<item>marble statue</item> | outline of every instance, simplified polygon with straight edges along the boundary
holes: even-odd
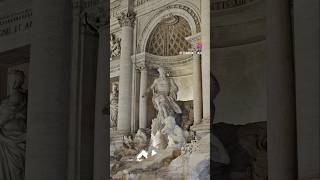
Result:
[[[118,112],[118,86],[115,82],[112,86],[112,92],[110,96],[110,112],[111,128],[114,130],[116,130],[117,126]]]
[[[133,157],[135,157],[140,152],[148,147],[149,143],[148,132],[140,128],[134,136],[130,135],[126,136],[123,136],[123,147],[115,152],[115,156],[117,156],[117,159],[121,159],[125,157],[133,159],[137,159]]]
[[[194,122],[193,113],[194,113],[193,108],[193,104],[191,103],[184,103],[183,113],[182,118],[181,126],[184,130],[188,130],[189,131],[191,126],[192,126]]]
[[[110,45],[111,49],[112,57],[119,56],[120,56],[121,50],[121,43],[120,45],[121,40],[118,38],[117,38],[115,34],[111,34],[111,38]]]
[[[157,111],[157,117],[152,120],[151,131],[151,138],[150,149],[154,148],[158,150],[164,149],[169,145],[167,144],[173,142],[168,142],[171,135],[169,131],[165,133],[161,130],[168,124],[173,122],[166,122],[173,119],[175,126],[175,114],[181,114],[182,110],[176,102],[177,98],[178,87],[173,79],[167,77],[165,71],[163,67],[159,67],[158,70],[159,74],[159,78],[156,78],[143,96],[143,98],[152,90],[153,94],[152,101],[154,106]]]
[[[27,92],[22,87],[25,77],[22,71],[15,70],[10,74],[14,76],[13,77],[14,81],[11,94],[4,99],[0,103],[0,180],[24,180],[24,167],[26,144],[26,131],[27,109]]]
[[[157,110],[158,114],[157,113],[157,118],[164,119],[169,116],[170,113],[182,113],[182,111],[178,104],[176,103],[177,97],[178,87],[176,84],[173,79],[167,77],[164,68],[160,67],[158,69],[159,74],[159,78],[155,79],[151,86],[147,89],[146,93],[143,97],[152,90],[153,94],[152,101],[156,110]]]
[[[181,149],[182,146],[186,143],[186,139],[184,131],[177,125],[176,126],[175,118],[171,116],[168,116],[165,120],[165,124],[162,130],[161,131],[162,133],[167,135],[168,142],[167,149],[170,148]]]

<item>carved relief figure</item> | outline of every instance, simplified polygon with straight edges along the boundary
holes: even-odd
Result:
[[[0,179],[7,180],[24,180],[24,167],[26,143],[26,131],[27,109],[27,92],[22,87],[25,77],[23,72],[17,70],[12,73],[14,81],[11,94],[1,101],[0,106]]]
[[[124,136],[123,137],[123,148],[116,150],[114,154],[117,158],[118,159],[127,158],[131,158],[136,155],[143,150],[146,149],[149,143],[148,134],[149,133],[142,129],[139,129],[135,135],[134,134],[134,138],[132,135]]]
[[[120,38],[117,38],[115,34],[112,33],[111,36],[110,46],[111,48],[112,57],[119,56],[120,56],[121,49],[121,45],[120,42],[121,42]]]
[[[114,83],[112,86],[112,92],[110,96],[110,112],[111,128],[113,128],[113,130],[116,130],[117,126],[118,112],[118,84]]]

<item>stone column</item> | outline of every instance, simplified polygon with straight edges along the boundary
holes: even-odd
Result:
[[[25,180],[46,180],[53,179],[66,180],[68,168],[68,128],[70,117],[70,110],[69,106],[70,100],[70,77],[71,47],[72,7],[72,1],[58,0],[32,0],[33,20],[31,48],[29,86],[28,97],[27,138],[27,147],[25,167]]]
[[[297,179],[297,170],[296,165],[297,161],[296,154],[296,130],[294,92],[294,86],[293,63],[291,33],[290,12],[289,1],[283,0],[267,0],[267,14],[266,18],[267,24],[267,71],[268,90],[267,99],[267,117],[268,125],[267,129],[268,137],[268,179],[275,180],[290,180]]]
[[[190,43],[193,47],[192,52],[193,50],[193,75],[192,73],[193,79],[193,101],[194,119],[194,125],[198,125],[201,122],[202,118],[202,81],[201,62],[200,55],[201,51],[197,46],[200,41],[200,34],[197,34],[186,38],[186,40],[190,42]]]
[[[110,74],[108,70],[109,70],[109,60],[110,56],[108,56],[108,50],[110,49],[109,44],[110,40],[109,39],[109,34],[108,26],[105,25],[99,29],[99,44],[97,64],[96,88],[95,107],[95,122],[94,127],[95,131],[94,142],[94,175],[93,179],[98,180],[103,180],[109,176],[109,172],[110,168],[108,167],[109,163],[108,164],[106,160],[109,153],[109,144],[106,144],[106,141],[110,139],[109,124],[109,116],[105,116],[102,111],[106,104],[110,104],[108,97],[106,101],[106,98],[109,93],[109,78]],[[107,19],[105,23],[108,23],[109,19]]]
[[[131,11],[121,12],[121,16],[118,18],[121,28],[121,44],[120,67],[119,91],[119,112],[117,130],[122,131],[130,131],[131,123],[131,116],[132,82],[132,63],[131,58],[133,47],[133,29],[135,18],[135,13]]]
[[[202,93],[203,99],[202,97],[203,105],[203,119],[205,122],[210,121],[210,62],[211,58],[210,53],[210,0],[201,0],[201,32],[202,52],[201,60],[202,62]]]
[[[148,79],[148,73],[147,68],[148,67],[144,66],[142,67],[141,68],[140,85],[140,94],[139,111],[139,128],[146,128],[147,126],[147,96],[142,96],[145,95],[147,89]]]
[[[319,72],[320,64],[319,62],[320,56],[319,52],[320,46],[319,40],[320,36],[319,28],[320,22],[320,17],[319,10],[320,4],[319,0],[311,0],[305,1],[293,0],[294,5],[293,9],[294,21],[294,43],[295,53],[296,101],[297,126],[298,168],[298,179],[303,180],[320,179],[320,120],[320,109],[319,105],[320,95],[320,89],[319,85],[320,79]]]
[[[133,71],[132,76],[132,103],[131,114],[132,112],[131,119],[131,132],[136,133],[139,128],[139,96],[140,92],[139,88],[140,84],[140,73],[136,66],[133,66],[132,71]],[[132,60],[133,64],[135,64],[134,60],[133,62]]]
[[[194,118],[194,125],[196,125],[200,123],[202,119],[202,94],[201,75],[201,71],[200,52],[196,48],[193,53],[193,100]]]

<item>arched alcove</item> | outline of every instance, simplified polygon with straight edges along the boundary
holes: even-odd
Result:
[[[191,36],[191,29],[186,19],[183,18],[183,17],[170,14],[169,16],[164,17],[160,23],[156,25],[151,34],[147,42],[146,51],[148,53],[160,56],[175,56],[180,54],[186,51],[191,47],[190,43],[186,41],[185,37]]]
[[[145,27],[143,27],[138,38],[138,49],[139,53],[147,52],[147,44],[151,36],[155,30],[163,20],[171,16],[175,16],[181,18],[182,18],[187,22],[191,32],[191,35],[194,35],[200,32],[200,23],[199,10],[198,10],[193,7],[189,5],[183,4],[174,4],[166,6],[165,6],[148,18],[147,23],[145,23]]]

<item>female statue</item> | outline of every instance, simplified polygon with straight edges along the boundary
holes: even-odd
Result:
[[[16,70],[12,73],[14,77],[14,81],[12,89],[12,93],[0,102],[0,180],[24,180],[24,167],[26,143],[26,131],[27,109],[27,95],[26,91],[22,87],[24,80],[24,72]]]

